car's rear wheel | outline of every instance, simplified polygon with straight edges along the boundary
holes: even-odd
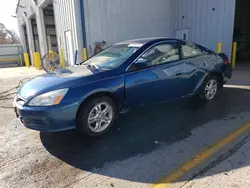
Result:
[[[111,98],[104,96],[105,97],[101,97],[95,98],[91,100],[85,105],[81,106],[77,115],[77,127],[81,129],[83,131],[90,136],[95,137],[99,136],[105,133],[110,129],[113,124],[115,120],[116,114],[116,107],[114,102]]]
[[[206,100],[204,101],[209,101],[213,100],[216,96],[218,92],[219,88],[219,82],[217,77],[215,76],[209,75],[205,80],[202,86],[200,95],[199,95],[201,99]]]

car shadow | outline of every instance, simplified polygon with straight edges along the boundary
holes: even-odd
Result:
[[[49,153],[70,165],[89,172],[97,172],[95,170],[103,167],[107,163],[124,160],[140,154],[147,154],[159,147],[159,143],[165,143],[169,144],[190,136],[192,130],[214,119],[221,119],[235,113],[250,110],[250,105],[245,105],[245,101],[250,99],[250,90],[245,90],[228,88],[224,88],[214,101],[206,103],[198,100],[194,97],[157,105],[153,105],[132,110],[126,114],[121,116],[116,122],[113,128],[106,134],[99,138],[90,138],[81,134],[74,130],[56,133],[40,133],[40,137],[43,145]],[[123,179],[120,175],[118,178]],[[175,156],[168,156],[173,158]]]

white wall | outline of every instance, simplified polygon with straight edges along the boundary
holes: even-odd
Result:
[[[223,42],[223,50],[227,55],[231,56],[232,43],[233,37],[234,18],[235,12],[235,0],[174,0],[174,8],[175,12],[174,17],[174,26],[175,30],[182,29],[189,29],[189,40],[193,41],[197,43],[205,46],[213,50],[217,51],[217,46],[218,42]]]
[[[83,49],[82,32],[81,19],[80,8],[80,4],[79,0],[55,0],[57,1],[53,1],[55,18],[56,29],[57,31],[58,43],[59,49],[63,49],[64,51],[66,50],[65,37],[65,32],[70,30],[72,34],[73,44],[73,49],[74,53],[77,49],[78,51],[78,62],[81,62],[83,59]],[[67,65],[66,51],[65,54],[65,59]]]
[[[137,38],[150,37],[172,37],[174,33],[173,26],[173,8],[172,8],[174,4],[172,0],[84,0],[85,12],[85,18],[87,38],[87,45],[89,50],[89,45],[93,46],[93,42],[100,42],[104,40],[107,44],[107,46],[121,41]]]
[[[17,16],[19,27],[21,39],[21,43],[24,47],[24,49],[27,49],[25,41],[24,34],[22,29],[22,25],[26,25],[27,29],[29,45],[29,51],[31,62],[34,66],[34,62],[33,55],[35,51],[35,42],[33,38],[33,35],[31,23],[31,18],[35,16],[36,17],[37,25],[37,32],[39,36],[39,47],[41,55],[42,56],[48,52],[46,37],[44,21],[44,18],[42,8],[52,2],[51,0],[38,0],[38,4],[35,4],[33,0],[19,0],[18,2],[19,6],[17,9]]]
[[[233,32],[235,5],[235,0],[84,0],[85,25],[88,51],[90,46],[94,49],[93,42],[100,42],[104,40],[107,44],[106,46],[122,41],[135,38],[152,37],[174,37],[176,30],[183,29],[189,29],[189,39],[203,45],[216,51],[218,42],[222,42],[224,52],[231,56],[231,52],[233,36]],[[66,50],[65,37],[65,31],[72,30],[73,50],[78,50],[78,62],[83,60],[83,44],[80,0],[56,0],[53,1],[59,49]],[[28,27],[29,19],[32,15],[37,14],[38,31],[41,51],[46,52],[46,47],[44,39],[46,36],[44,28],[40,26],[44,19],[41,15],[41,8],[53,0],[39,0],[36,6],[32,0],[20,0],[20,4],[27,9],[19,8],[17,14],[20,27],[24,22]],[[34,45],[30,44],[30,51],[34,53]],[[27,17],[23,16],[23,11],[27,12]],[[32,31],[27,27],[28,33]],[[21,43],[25,45],[24,38]]]

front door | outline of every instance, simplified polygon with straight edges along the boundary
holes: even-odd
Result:
[[[177,42],[173,41],[159,44],[154,46],[144,53],[135,63],[134,67],[144,67],[136,65],[144,61],[147,65],[142,69],[138,70],[132,70],[127,74],[125,78],[126,96],[126,101],[128,106],[135,106],[142,105],[150,103],[154,103],[171,100],[177,98],[179,98],[187,94],[185,84],[188,82],[183,74],[185,71],[186,65],[185,60],[180,60],[180,53]]]
[[[72,35],[71,30],[69,30],[65,32],[65,36],[66,52],[66,58],[68,65],[74,65],[74,59],[73,44]]]

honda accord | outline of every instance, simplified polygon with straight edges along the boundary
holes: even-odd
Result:
[[[109,130],[120,113],[134,107],[155,103],[159,103],[178,99],[189,96],[195,95],[206,101],[213,100],[218,92],[231,77],[232,73],[231,64],[226,55],[222,53],[218,54],[200,45],[191,42],[168,38],[152,38],[148,39],[140,39],[122,42],[111,46],[80,64],[61,69],[36,77],[20,87],[13,103],[16,114],[27,128],[47,132],[53,132],[67,130],[77,128],[89,135],[94,137],[102,135]]]

